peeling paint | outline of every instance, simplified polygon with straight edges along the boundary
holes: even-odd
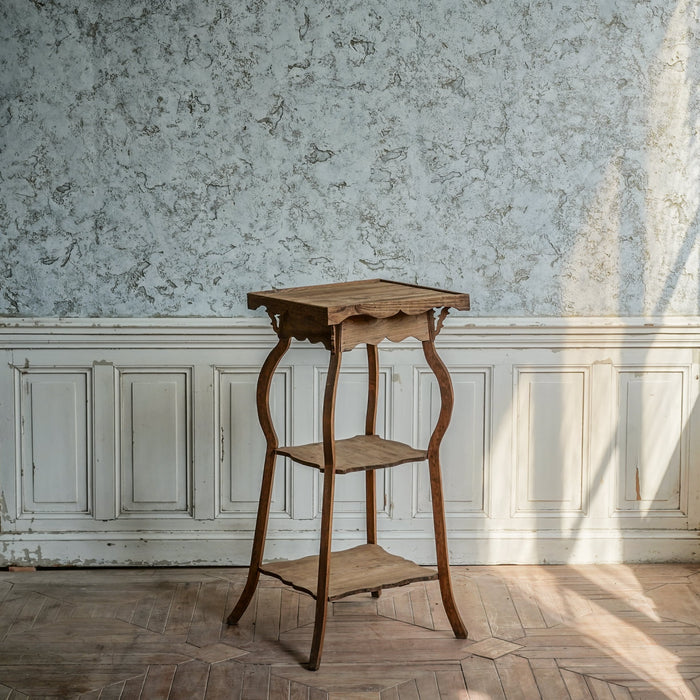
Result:
[[[3,529],[2,527],[3,523],[13,524],[15,521],[13,517],[11,517],[7,504],[5,496],[4,491],[0,491],[0,534]]]

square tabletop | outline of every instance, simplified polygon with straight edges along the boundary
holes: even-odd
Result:
[[[266,306],[268,313],[279,314],[286,312],[301,313],[311,316],[318,322],[327,325],[334,325],[354,316],[368,316],[376,318],[386,318],[401,313],[412,315],[423,313],[434,308],[454,308],[460,310],[470,310],[469,294],[380,279],[365,280],[253,292],[248,294],[248,308],[253,309]]]

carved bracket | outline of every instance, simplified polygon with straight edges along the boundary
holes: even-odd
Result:
[[[267,313],[270,318],[273,329],[275,333],[279,336],[280,329],[285,313],[283,312],[278,314],[274,313],[267,309],[266,308]]]
[[[440,332],[444,324],[446,318],[450,311],[450,307],[442,307],[433,332],[433,337],[437,336]],[[433,313],[433,319],[434,317],[434,311]]]

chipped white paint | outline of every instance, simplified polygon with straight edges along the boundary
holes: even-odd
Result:
[[[255,418],[254,395],[259,369],[275,335],[266,324],[159,320],[40,321],[27,318],[0,328],[0,562],[33,563],[154,564],[163,563],[246,564],[252,539],[264,441]],[[465,323],[463,319],[448,321],[438,340],[439,351],[452,372],[456,397],[454,414],[442,450],[452,560],[457,563],[697,560],[700,517],[699,320],[527,322],[513,318]],[[435,417],[434,384],[417,341],[382,344],[378,430],[387,437],[423,446]],[[434,557],[427,474],[425,463],[379,471],[377,501],[380,541],[396,553],[429,563]],[[327,353],[318,346],[295,342],[273,381],[272,409],[281,440],[298,445],[318,438]],[[267,551],[268,558],[312,554],[318,547],[319,473],[313,469],[279,460]],[[364,350],[345,354],[337,409],[338,433],[362,432],[366,385]],[[350,474],[338,481],[334,542],[339,547],[355,544],[364,536],[363,484]],[[38,489],[33,465],[41,475]]]
[[[23,316],[242,316],[246,290],[378,275],[470,291],[476,316],[697,314],[699,301],[700,96],[699,5],[692,0],[668,0],[561,3],[542,0],[391,2],[312,0],[308,2],[203,0],[186,3],[4,0],[0,5],[0,314]]]

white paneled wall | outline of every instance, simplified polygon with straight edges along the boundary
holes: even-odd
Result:
[[[160,320],[12,321],[0,328],[3,362],[0,377],[0,564],[248,564],[264,451],[255,405],[257,373],[275,337],[263,321]],[[445,326],[437,345],[452,374],[456,407],[442,450],[451,557],[454,563],[640,561],[699,558],[700,488],[699,323],[695,320],[538,320],[454,320]],[[425,447],[439,410],[438,388],[416,341],[382,345],[377,432],[383,436]],[[390,550],[428,563],[433,560],[431,506],[426,463],[377,471],[380,541]],[[321,404],[328,359],[324,348],[296,342],[282,361],[271,388],[271,408],[281,445],[319,440]],[[273,558],[315,553],[318,542],[321,474],[311,468],[278,459],[266,556]],[[345,353],[337,401],[337,437],[363,433],[367,383],[364,348]],[[340,549],[364,538],[364,483],[360,474],[337,477],[334,543]]]

